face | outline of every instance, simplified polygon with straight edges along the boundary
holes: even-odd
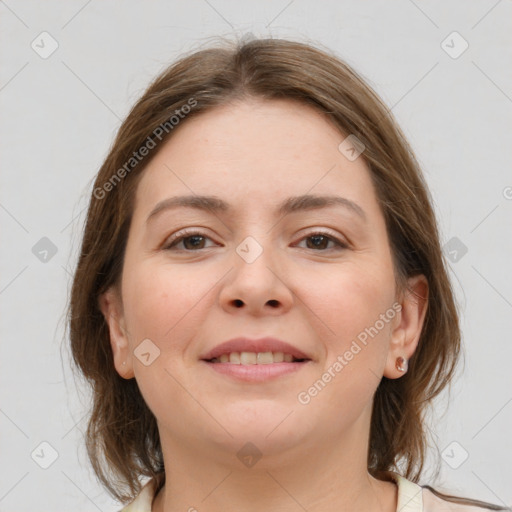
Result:
[[[191,449],[234,454],[249,440],[265,453],[276,453],[299,445],[310,446],[326,443],[358,431],[363,437],[370,420],[372,398],[382,376],[397,378],[402,375],[394,366],[397,356],[411,357],[421,326],[421,312],[411,307],[397,290],[386,226],[364,158],[349,159],[337,148],[346,137],[314,109],[288,100],[250,101],[223,106],[186,121],[147,166],[138,186],[124,263],[119,297],[113,290],[103,296],[102,308],[109,323],[116,370],[125,378],[135,378],[148,406],[156,416],[162,440],[174,440]],[[203,357],[219,344],[237,337],[256,339],[271,337],[284,341],[307,356],[304,362],[273,362],[236,373],[219,370],[235,363],[206,362]],[[226,203],[223,208],[203,208],[165,203],[169,198],[208,196]],[[292,199],[304,195],[339,198],[329,202]],[[254,361],[250,354],[243,362]]]

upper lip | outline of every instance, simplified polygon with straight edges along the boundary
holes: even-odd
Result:
[[[311,359],[308,355],[292,345],[284,341],[271,337],[267,337],[256,339],[252,339],[244,337],[237,337],[221,343],[200,357],[203,360],[208,360],[219,357],[224,354],[228,354],[234,352],[253,352],[257,353],[264,352],[281,352],[290,354],[297,359]]]

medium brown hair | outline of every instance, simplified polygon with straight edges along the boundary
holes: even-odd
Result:
[[[363,157],[367,163],[384,217],[394,259],[397,281],[403,284],[408,277],[424,274],[429,284],[427,313],[417,350],[409,362],[409,373],[398,379],[382,378],[374,397],[368,458],[368,472],[379,478],[386,478],[387,472],[400,468],[405,477],[417,482],[425,462],[426,435],[423,417],[426,407],[451,379],[460,351],[460,332],[457,312],[440,245],[439,235],[430,197],[419,166],[403,134],[388,109],[359,75],[335,55],[308,44],[278,39],[257,39],[238,43],[227,42],[186,55],[172,65],[153,81],[124,121],[96,178],[89,205],[79,258],[72,287],[68,314],[71,348],[75,363],[92,387],[93,403],[86,435],[87,450],[95,472],[111,494],[123,502],[133,499],[141,489],[140,476],[155,477],[162,486],[165,478],[162,453],[156,420],[143,399],[135,379],[126,380],[120,377],[114,367],[108,327],[99,307],[98,299],[108,288],[119,284],[137,184],[146,166],[176,129],[190,118],[230,102],[246,98],[271,99],[292,99],[315,108],[333,122],[344,135],[355,135],[365,146]],[[191,103],[195,104],[176,126],[170,127],[169,121],[176,111]],[[141,162],[131,161],[132,155],[145,145],[154,147]],[[164,136],[158,131],[161,126],[167,126]]]

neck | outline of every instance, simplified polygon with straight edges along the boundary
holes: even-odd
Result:
[[[344,437],[343,441],[319,440],[315,443],[306,441],[286,452],[264,454],[252,467],[245,467],[232,452],[228,455],[190,445],[171,442],[171,436],[161,436],[166,472],[166,483],[154,499],[152,512],[198,511],[221,512],[228,510],[243,510],[247,512],[259,512],[263,510],[278,510],[282,512],[296,512],[301,509],[313,512],[364,510],[370,512],[395,512],[397,504],[397,488],[394,483],[377,480],[368,474],[366,460],[368,438],[355,429],[352,434]]]

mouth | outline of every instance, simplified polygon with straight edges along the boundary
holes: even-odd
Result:
[[[275,364],[285,362],[289,363],[308,359],[312,356],[304,352],[291,344],[273,337],[266,337],[257,339],[253,339],[245,337],[237,337],[219,344],[200,356],[200,359],[214,363],[226,363],[247,365],[262,364]]]
[[[296,357],[292,354],[284,352],[249,352],[243,351],[241,352],[234,352],[224,353],[216,357],[201,360],[214,372],[223,376],[240,382],[259,383],[268,381],[272,381],[280,377],[288,376],[297,372],[313,361],[308,358]]]
[[[252,339],[245,337],[238,337],[219,344],[200,357],[201,362],[217,374],[229,377],[239,381],[254,382],[260,382],[295,373],[309,364],[313,362],[309,354],[301,351],[298,347],[279,339],[271,337]]]
[[[223,363],[241,365],[265,365],[283,363],[300,363],[311,360],[306,358],[298,358],[291,354],[282,352],[245,352],[233,352],[221,354],[220,356],[209,359],[204,359],[206,362],[216,364]]]

